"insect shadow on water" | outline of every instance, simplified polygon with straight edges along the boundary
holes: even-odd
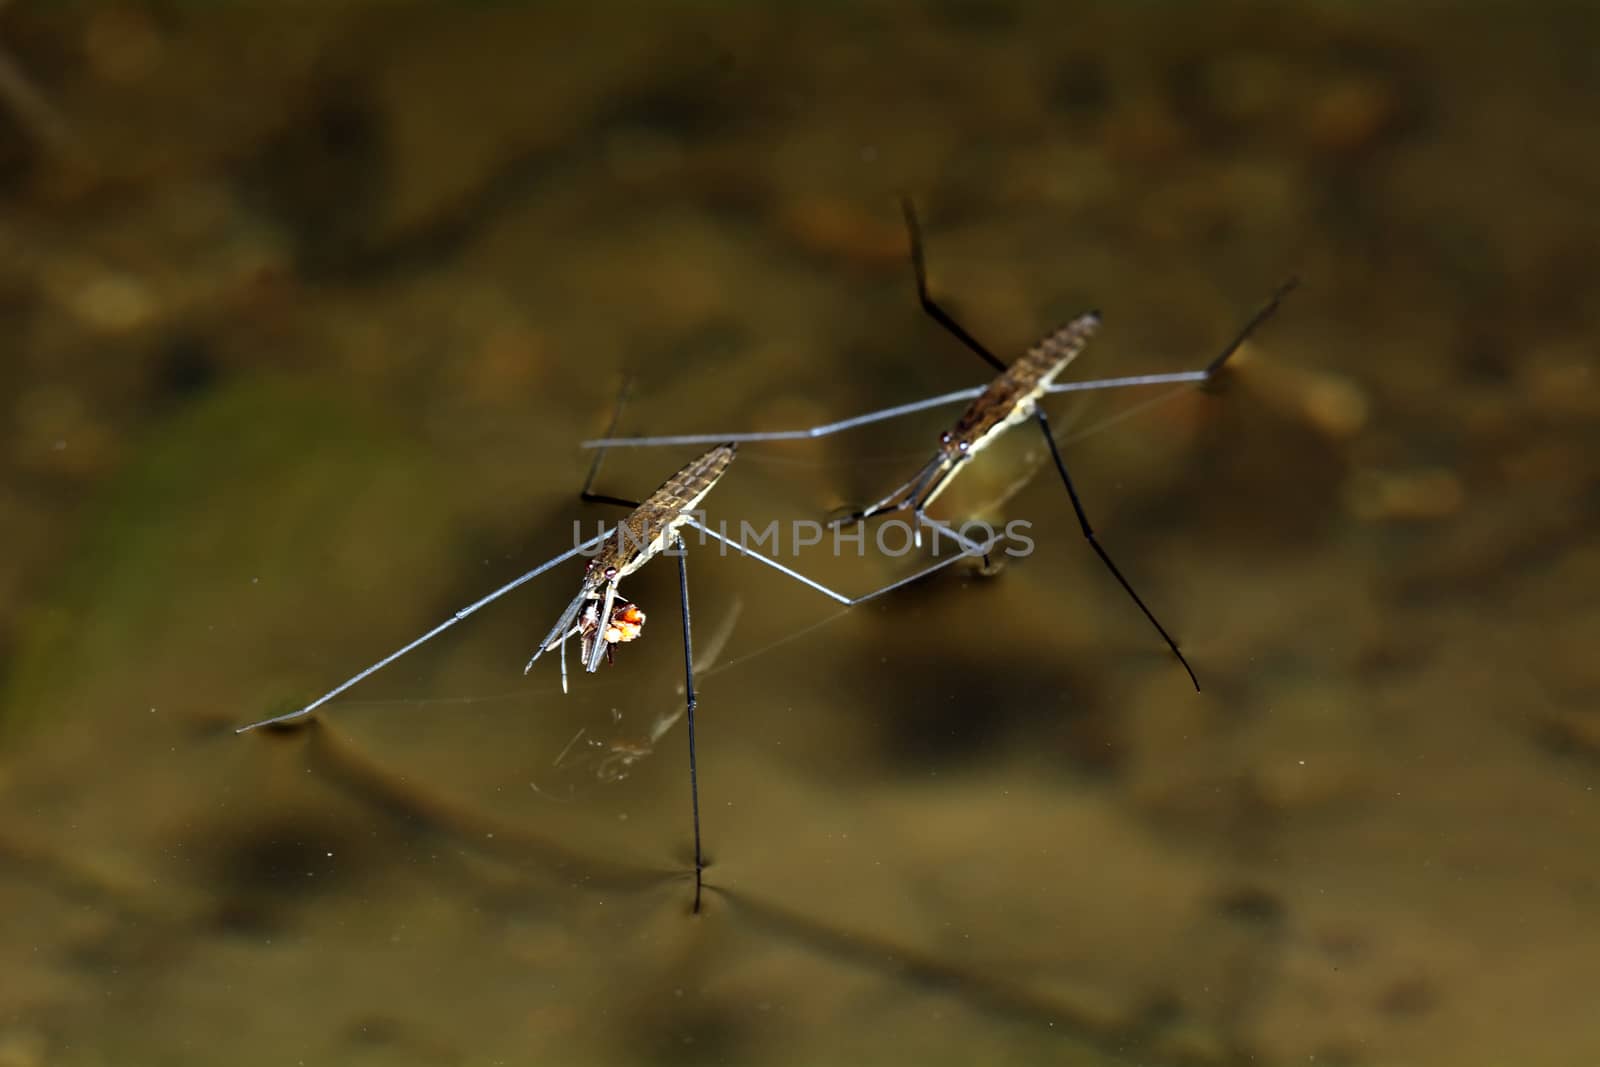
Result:
[[[697,703],[684,528],[691,528],[744,556],[772,568],[849,608],[877,598],[967,557],[985,553],[988,548],[943,525],[919,516],[937,535],[954,540],[961,550],[905,577],[856,597],[846,596],[710,528],[695,517],[697,507],[722,478],[736,455],[737,442],[720,443],[686,465],[641,502],[593,491],[606,452],[603,448],[594,456],[579,498],[631,509],[623,521],[526,572],[456,612],[436,626],[299,709],[238,727],[238,733],[301,719],[360,682],[490,604],[561,563],[590,550],[597,550],[587,563],[579,590],[530,657],[524,673],[546,652],[559,651],[563,692],[567,687],[565,648],[568,639],[578,637],[585,670],[591,674],[614,655],[615,646],[641,636],[645,613],[619,593],[619,583],[659,554],[677,558],[685,667],[684,693],[694,847],[695,882],[694,913],[701,909],[704,867],[699,810],[695,718]],[[613,434],[625,399],[620,396],[606,435]]]
[[[915,475],[876,502],[833,521],[833,526],[866,521],[882,515],[909,510],[916,519],[917,544],[922,526],[929,525],[926,510],[978,454],[1012,428],[1032,420],[1040,428],[1083,535],[1098,557],[1168,646],[1198,692],[1199,680],[1177,643],[1126,578],[1095,534],[1040,400],[1050,394],[1140,386],[1204,383],[1214,378],[1245,341],[1275,312],[1283,299],[1298,283],[1297,277],[1288,279],[1213,359],[1200,370],[1069,382],[1055,381],[1078,356],[1101,323],[1099,312],[1085,313],[1048,334],[1008,367],[930,296],[927,284],[921,229],[911,200],[901,199],[918,299],[925,313],[999,373],[987,386],[964,389],[805,429],[741,433],[665,435],[627,438],[607,437],[583,442],[584,448],[641,447],[726,442],[761,442],[817,438],[963,400],[970,401],[962,415],[941,435],[934,454]]]

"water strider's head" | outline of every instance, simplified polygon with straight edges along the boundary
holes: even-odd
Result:
[[[581,595],[589,599],[600,599],[604,594],[605,587],[616,582],[619,577],[619,571],[613,560],[608,537],[608,544],[600,553],[586,562],[582,584]]]
[[[615,561],[613,551],[609,547],[587,562],[581,590],[575,602],[581,605],[573,630],[566,631],[568,636],[575,633],[580,637],[582,660],[587,670],[592,672],[598,669],[602,657],[608,662],[612,661],[614,645],[635,640],[640,634],[646,615],[632,602],[618,596],[617,584],[622,574]]]
[[[968,435],[950,430],[946,430],[941,433],[939,440],[939,454],[945,460],[952,463],[960,462],[968,458],[971,453],[972,443]]]
[[[646,616],[636,605],[618,596],[617,589],[620,573],[609,550],[604,550],[586,563],[584,576],[579,590],[528,662],[525,674],[543,653],[560,650],[561,656],[561,672],[563,692],[567,689],[566,641],[578,636],[584,668],[590,672],[597,671],[602,657],[610,661],[613,645],[637,639]]]

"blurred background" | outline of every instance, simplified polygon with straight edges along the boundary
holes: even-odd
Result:
[[[6,4],[0,27],[0,1064],[934,1063],[1571,1065],[1600,1063],[1600,667],[1597,321],[1600,41],[1589,5],[937,3],[869,5],[392,5]],[[1215,389],[1051,400],[1067,459],[1102,540],[1196,665],[1201,695],[1091,553],[1034,433],[987,452],[934,512],[1031,523],[1037,551],[987,578],[965,564],[851,613],[750,562],[692,549],[707,904],[693,917],[676,568],[657,561],[625,587],[650,617],[642,639],[562,696],[554,662],[519,668],[578,585],[579,565],[560,567],[354,689],[308,728],[235,736],[238,724],[297,707],[614,514],[576,499],[594,437],[630,375],[623,434],[799,428],[988,381],[992,372],[918,310],[896,196],[916,198],[934,293],[1005,360],[1090,306],[1106,321],[1072,378],[1199,368],[1288,275],[1304,281]],[[747,446],[706,505],[714,521],[817,519],[903,481],[959,408],[808,442]],[[915,561],[813,550],[795,565],[855,594],[911,571]],[[695,448],[614,452],[597,488],[638,498],[695,454]]]

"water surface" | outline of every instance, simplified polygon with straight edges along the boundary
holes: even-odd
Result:
[[[1572,1064],[1600,1062],[1596,669],[1597,505],[1595,31],[1583,7],[1208,6],[938,3],[814,9],[690,5],[666,11],[457,4],[392,9],[14,5],[0,14],[12,85],[0,124],[0,313],[6,325],[0,552],[0,1060],[9,1063],[1117,1063]],[[1287,275],[1304,283],[1216,391],[1052,401],[1074,477],[1102,539],[1196,665],[1199,695],[1084,542],[1035,433],[997,445],[935,510],[1031,523],[1037,551],[987,578],[965,564],[851,614],[784,578],[705,547],[688,560],[702,671],[699,752],[709,891],[695,917],[682,724],[644,755],[639,741],[682,704],[676,573],[662,560],[626,586],[650,615],[643,639],[562,696],[553,661],[518,669],[578,583],[576,564],[542,578],[350,692],[307,729],[235,736],[233,726],[298,706],[608,517],[575,495],[622,380],[633,379],[625,433],[802,427],[983,382],[991,372],[917,309],[896,196],[916,197],[935,291],[1003,359],[1090,306],[1106,315],[1078,377],[1199,367]],[[706,505],[714,520],[814,519],[881,494],[920,464],[952,409],[813,442],[747,446]],[[808,553],[798,565],[853,594],[908,572],[912,559]],[[613,455],[599,487],[638,497],[694,454],[693,449]]]

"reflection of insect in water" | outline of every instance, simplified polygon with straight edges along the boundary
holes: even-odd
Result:
[[[1082,315],[1045,337],[1009,367],[997,358],[928,295],[920,229],[910,201],[903,202],[917,292],[924,311],[999,373],[988,386],[956,392],[806,429],[774,432],[613,438],[584,442],[585,447],[638,446],[697,443],[709,440],[748,442],[815,438],[961,400],[971,402],[952,427],[941,434],[935,454],[914,476],[875,503],[840,519],[837,523],[861,522],[886,513],[908,510],[921,521],[925,511],[977,454],[1013,427],[1031,420],[1039,425],[1066,490],[1084,538],[1173,652],[1198,691],[1199,682],[1175,640],[1156,618],[1098,540],[1081,502],[1040,401],[1047,394],[1142,385],[1205,382],[1214,376],[1241,345],[1270,316],[1298,280],[1290,278],[1203,370],[1068,383],[1054,381],[1082,350],[1101,321],[1097,312]]]
[[[579,729],[552,762],[552,768],[562,776],[568,793],[581,789],[575,780],[581,776],[604,783],[614,783],[627,778],[634,766],[654,753],[660,741],[685,715],[686,705],[680,704],[654,715],[645,731],[623,724],[624,715],[613,708],[611,730],[587,726]],[[693,672],[696,679],[705,679],[775,646],[771,646],[717,667],[717,661],[729,641],[742,608],[742,600],[736,599],[715,633],[694,661]],[[531,784],[536,792],[563,800],[535,782]],[[810,631],[812,626],[777,643],[781,644]],[[680,684],[676,691],[681,698],[686,695],[686,687]]]
[[[560,563],[590,549],[599,549],[586,566],[580,589],[531,656],[524,673],[547,651],[559,650],[563,690],[567,687],[566,640],[577,636],[585,670],[592,673],[613,656],[616,645],[639,637],[645,618],[638,606],[619,594],[618,584],[657,555],[667,552],[677,558],[685,656],[684,715],[687,725],[695,865],[695,912],[700,908],[703,866],[699,813],[695,734],[696,699],[685,547],[681,532],[685,525],[826,595],[848,608],[887,593],[982,549],[954,532],[935,525],[940,535],[954,539],[963,549],[913,574],[853,599],[837,592],[708,528],[693,517],[692,511],[721,479],[736,454],[735,442],[716,445],[681,469],[641,503],[592,492],[605,451],[595,456],[580,496],[585,500],[619,505],[632,509],[622,522],[527,572],[457,612],[436,627],[368,667],[300,709],[240,727],[239,732],[302,718],[353,686],[489,604]]]

